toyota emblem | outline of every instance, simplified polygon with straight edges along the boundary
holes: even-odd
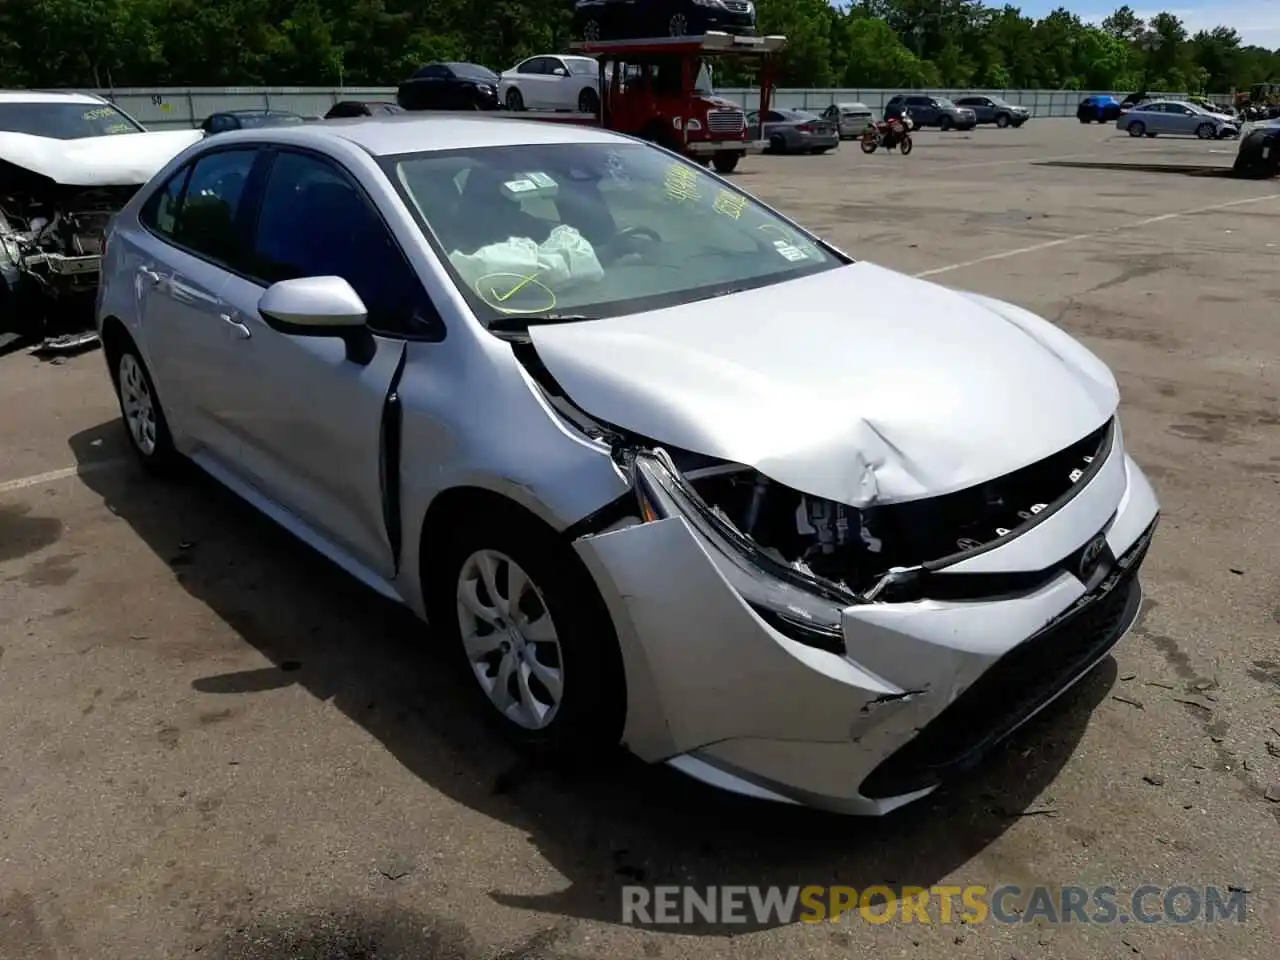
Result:
[[[1098,535],[1085,546],[1081,554],[1078,569],[1078,573],[1081,580],[1088,580],[1107,546],[1105,535]]]

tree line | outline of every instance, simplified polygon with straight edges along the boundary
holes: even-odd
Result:
[[[4,0],[0,5],[0,85],[7,87],[125,87],[263,85],[392,85],[432,59],[471,60],[501,71],[527,55],[564,50],[570,40],[573,0]],[[1037,20],[1013,5],[989,6],[977,0],[855,0],[838,9],[826,0],[757,0],[760,31],[789,37],[780,80],[784,86],[807,87],[1152,90],[1223,93],[1280,78],[1280,52],[1246,44],[1229,25],[1191,35],[1177,15],[1164,12],[1145,20],[1125,5],[1099,24],[1087,23],[1063,7]],[[751,80],[740,65],[728,61],[717,80],[724,85]]]

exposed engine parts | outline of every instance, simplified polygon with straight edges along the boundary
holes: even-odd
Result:
[[[1010,534],[1065,499],[1105,454],[1113,435],[1109,423],[1064,451],[979,487],[921,500],[859,509],[805,495],[768,480],[752,469],[701,462],[702,458],[672,455],[688,482],[723,522],[750,538],[768,555],[801,573],[840,584],[856,592],[865,591],[893,567],[911,567],[975,550]]]
[[[87,304],[97,286],[105,234],[111,219],[138,187],[74,187],[61,185],[0,160],[0,279],[3,285],[0,295],[7,303],[0,310],[0,330],[15,327],[27,335],[44,336],[64,327],[91,326]]]

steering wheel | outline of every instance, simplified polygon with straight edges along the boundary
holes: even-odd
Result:
[[[614,238],[614,242],[629,240],[633,238],[642,238],[654,242],[662,242],[661,236],[653,229],[643,225],[629,225],[618,230]]]

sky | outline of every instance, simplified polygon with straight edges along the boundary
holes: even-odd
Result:
[[[1129,4],[1141,18],[1146,19],[1160,12],[1172,13],[1181,19],[1189,33],[1222,25],[1233,27],[1247,44],[1254,44],[1271,49],[1280,48],[1280,0],[1168,0],[1168,7],[1151,6],[1146,0],[1130,0]],[[1026,15],[1040,17],[1060,6],[1070,9],[1086,21],[1099,22],[1123,4],[1123,0],[1022,0],[1004,0],[1020,7]],[[1001,5],[999,0],[988,0],[988,6]]]

